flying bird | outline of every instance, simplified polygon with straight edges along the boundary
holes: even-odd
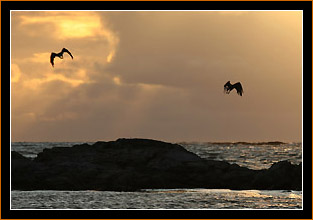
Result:
[[[73,60],[73,57],[71,53],[65,48],[63,48],[61,52],[57,53],[52,52],[50,58],[50,62],[53,68],[54,66],[54,59],[56,56],[60,58],[61,59],[63,59],[63,54],[64,52],[68,53],[71,57]]]
[[[229,94],[231,91],[232,90],[235,88],[237,92],[238,95],[242,96],[243,92],[243,90],[242,86],[240,82],[234,83],[236,84],[231,84],[229,80],[224,86],[224,92],[227,94]]]

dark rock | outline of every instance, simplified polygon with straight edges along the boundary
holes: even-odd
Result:
[[[12,188],[23,189],[24,187],[26,188],[33,187],[30,185],[34,182],[33,181],[31,173],[33,169],[33,165],[32,160],[23,156],[17,152],[13,151],[11,153],[11,159],[12,157],[11,164],[11,170]]]
[[[275,163],[268,169],[258,173],[255,177],[253,183],[257,186],[262,189],[288,189],[301,190],[302,186],[302,164],[296,165],[291,164],[289,161],[281,161],[277,163]]]
[[[145,139],[119,139],[111,142],[97,142],[92,145],[84,144],[71,147],[60,147],[45,149],[32,160],[24,157],[16,152],[12,152],[12,189],[17,190],[105,190],[128,191],[153,188],[218,188],[241,189],[292,189],[301,190],[302,172],[302,165],[293,165],[286,161],[275,164],[267,170],[253,170],[233,164],[221,161],[206,160],[188,151],[180,145]]]
[[[11,154],[11,158],[14,160],[28,160],[30,159],[25,157],[19,153],[15,151],[12,151]]]

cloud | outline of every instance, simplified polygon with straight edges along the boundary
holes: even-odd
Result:
[[[12,18],[12,123],[16,140],[27,140],[66,141],[112,139],[120,137],[143,137],[174,141],[189,140],[201,141],[216,140],[243,140],[272,137],[296,137],[296,131],[301,129],[301,108],[301,69],[301,24],[290,16],[292,31],[288,22],[275,13],[278,23],[271,23],[271,17],[264,13],[248,12],[242,13],[194,12],[14,12]],[[241,81],[245,92],[243,98],[234,93],[224,95],[223,86],[228,80],[232,82]],[[68,48],[74,56],[73,60],[68,57],[56,60],[55,69],[49,63],[50,51],[58,52],[64,47]],[[280,125],[293,127],[283,135]],[[292,84],[298,91],[290,90]]]
[[[216,12],[222,15],[234,16],[238,16],[246,14],[248,11],[235,11],[230,10],[226,11],[220,11]]]
[[[117,35],[108,27],[106,20],[103,20],[100,15],[96,12],[58,12],[54,11],[44,12],[29,12],[29,13],[14,11],[13,15],[17,18],[13,18],[18,21],[18,26],[23,30],[25,30],[25,34],[32,36],[44,36],[49,39],[53,38],[54,40],[63,41],[73,41],[83,39],[89,41],[93,41],[99,44],[99,41],[105,41],[105,50],[102,51],[104,56],[106,56],[106,61],[111,62],[115,54],[119,39]],[[102,48],[104,44],[102,42],[100,48]],[[38,55],[38,52],[33,55]],[[86,52],[89,52],[88,48]]]
[[[33,57],[32,57],[28,60],[31,62],[45,63],[46,65],[48,58],[49,58],[51,53],[46,52],[44,53],[35,53],[34,52]]]
[[[75,87],[93,82],[99,73],[93,70],[94,65],[98,63],[105,66],[113,60],[119,40],[117,35],[108,26],[106,20],[101,18],[97,12],[68,12],[64,11],[30,12],[24,12],[14,11],[12,14],[13,25],[12,26],[12,46],[13,56],[12,61],[17,64],[12,65],[13,82],[19,81],[21,69],[24,74],[19,86],[23,85],[25,89],[37,89],[51,83],[58,81],[66,84],[70,87]],[[55,58],[55,69],[50,66],[50,52],[59,52],[62,47],[66,47],[72,52],[74,59],[68,59],[68,55],[65,54],[64,59]],[[31,39],[36,40],[35,46],[40,45],[41,49],[33,48],[31,43],[19,47],[15,46],[21,41],[20,38],[26,41]],[[51,51],[50,45],[62,44]],[[107,75],[118,84],[116,76]]]
[[[13,83],[17,83],[19,81],[22,74],[20,69],[18,65],[13,63],[11,65],[11,82]]]
[[[116,85],[121,85],[121,81],[119,77],[115,76],[117,77],[113,77],[113,80]]]
[[[51,24],[55,27],[55,31],[51,33],[57,38],[61,40],[77,38],[86,38],[90,37],[94,38],[96,37],[103,36],[108,37],[109,41],[113,39],[110,32],[105,30],[102,25],[100,18],[98,15],[92,12],[88,12],[83,14],[79,14],[75,12],[69,12],[63,13],[65,12],[58,13],[56,12],[51,14],[50,13],[46,13],[35,16],[31,16],[21,15],[20,17],[21,21],[20,25],[43,24]]]
[[[36,78],[24,81],[24,86],[28,87],[32,89],[38,89],[38,87],[43,86],[50,82],[55,81],[60,81],[65,82],[72,86],[72,87],[76,87],[84,83],[90,83],[90,81],[87,75],[86,76],[86,71],[82,69],[75,73],[75,77],[72,78],[70,77],[65,76],[61,74],[49,73],[44,75],[43,78]]]

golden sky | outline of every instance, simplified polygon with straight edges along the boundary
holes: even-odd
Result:
[[[12,11],[11,16],[11,101],[12,141],[83,141],[114,140],[121,137],[148,138],[170,141],[301,141],[302,137],[302,11],[110,11]],[[245,92],[241,98],[233,90],[229,95],[223,94],[223,85],[229,80],[233,83],[240,81]],[[73,61],[68,54],[64,54],[64,59],[55,58],[54,69],[49,62],[51,52],[60,52],[64,46],[74,55]]]

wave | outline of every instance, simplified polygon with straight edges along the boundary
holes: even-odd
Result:
[[[206,142],[210,144],[223,145],[280,145],[287,144],[287,143],[279,141],[271,141],[267,142]]]

